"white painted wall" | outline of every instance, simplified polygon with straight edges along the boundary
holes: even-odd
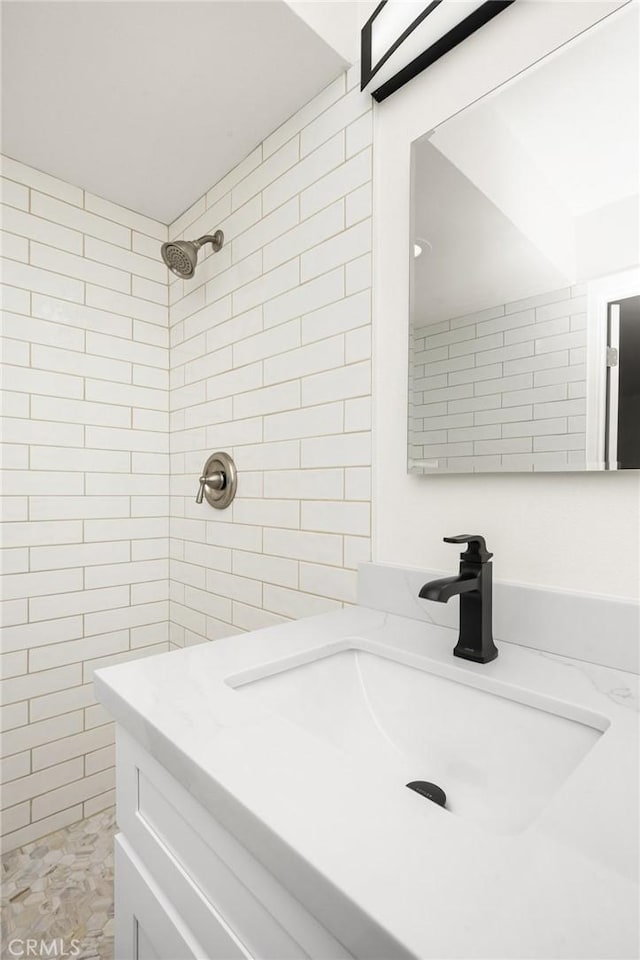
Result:
[[[484,533],[495,556],[496,576],[505,580],[621,596],[637,596],[639,580],[640,476],[636,473],[605,475],[599,473],[580,475],[560,474],[497,476],[411,476],[406,473],[410,182],[410,142],[622,5],[619,1],[535,3],[522,0],[376,108],[374,118],[374,553],[376,560],[455,570],[458,555],[441,537],[467,531]]]

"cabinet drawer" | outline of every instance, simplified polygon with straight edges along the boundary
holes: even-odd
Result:
[[[207,947],[209,960],[214,960],[219,955],[210,951],[209,938],[218,934],[220,927],[228,932],[230,940],[225,959],[249,957],[265,960],[301,960],[306,957],[321,957],[325,960],[346,960],[352,956],[293,896],[160,765],[126,734],[119,730],[117,740],[118,823],[124,834],[197,941]]]
[[[123,836],[119,833],[115,839],[115,915],[116,919],[115,956],[120,960],[197,960],[206,960],[208,954],[196,944],[169,902],[156,887],[150,875]]]

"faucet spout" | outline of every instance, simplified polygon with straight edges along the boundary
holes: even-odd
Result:
[[[419,598],[427,599],[438,602],[445,603],[454,596],[479,589],[480,583],[479,575],[469,573],[439,579],[428,582],[420,589]]]

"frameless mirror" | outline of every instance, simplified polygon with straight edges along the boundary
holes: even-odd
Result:
[[[640,338],[638,8],[630,3],[505,85],[444,122],[412,145],[412,190],[408,461],[410,472],[584,471],[640,468]]]

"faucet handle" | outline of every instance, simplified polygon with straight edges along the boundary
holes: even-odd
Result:
[[[461,544],[466,543],[469,545],[467,550],[460,554],[461,557],[470,562],[481,563],[487,562],[494,555],[487,550],[485,540],[482,535],[470,535],[464,534],[451,537],[444,537],[443,541],[448,543]]]
[[[204,495],[206,481],[207,479],[205,475],[202,475],[199,479],[199,487],[196,498],[195,500],[196,504],[202,504]]]

